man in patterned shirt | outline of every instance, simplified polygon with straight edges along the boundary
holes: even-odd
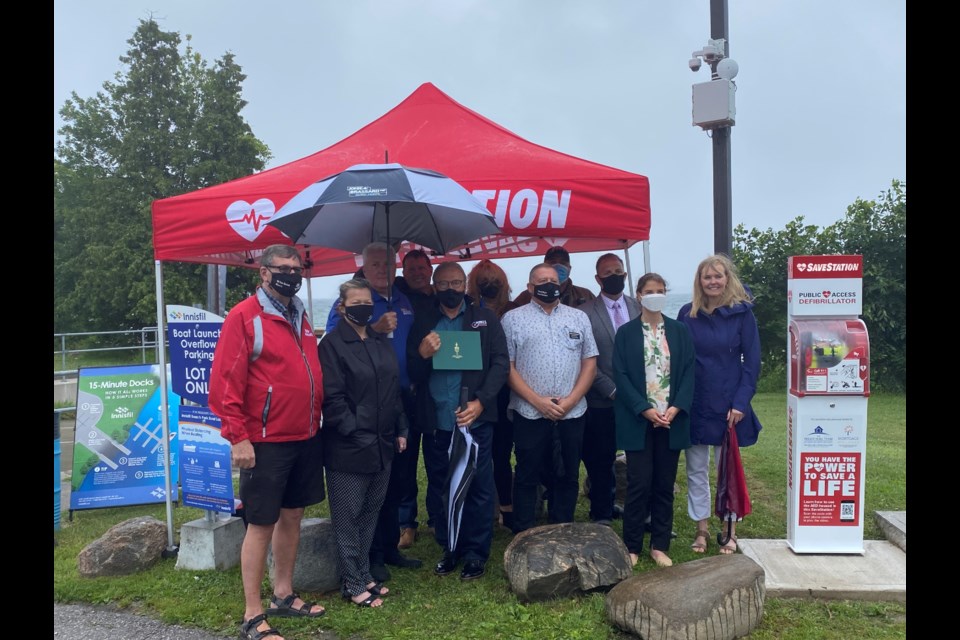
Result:
[[[516,463],[514,486],[514,533],[534,527],[537,486],[544,471],[552,478],[552,492],[548,515],[551,523],[572,522],[579,488],[579,468],[587,402],[584,397],[594,381],[598,351],[589,319],[584,312],[560,303],[560,285],[558,273],[551,264],[541,263],[531,270],[527,287],[532,299],[529,303],[508,312],[502,318],[510,361],[509,385],[512,391],[508,408],[513,420]]]

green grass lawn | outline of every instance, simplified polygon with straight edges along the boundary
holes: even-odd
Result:
[[[315,638],[317,628],[332,630],[341,638],[428,639],[572,639],[629,638],[605,621],[603,593],[543,603],[521,604],[510,591],[501,560],[511,535],[497,526],[487,576],[471,583],[461,583],[456,574],[439,579],[431,570],[441,551],[429,535],[424,534],[407,554],[425,560],[421,570],[394,570],[386,605],[380,610],[359,609],[341,600],[337,594],[301,594],[320,601],[330,612],[320,620],[279,619],[275,622],[288,640]],[[63,520],[54,551],[54,600],[61,602],[80,602],[128,607],[171,623],[197,627],[235,637],[243,608],[239,567],[224,572],[175,570],[175,560],[163,560],[144,573],[126,577],[83,579],[77,573],[76,558],[81,549],[116,523],[144,513],[166,521],[164,505],[75,512],[73,522]],[[751,637],[761,639],[890,639],[906,637],[906,604],[767,598],[762,623]],[[742,450],[754,511],[737,528],[739,538],[785,538],[786,534],[786,403],[783,393],[766,393],[756,396],[754,406],[764,426],[758,444]],[[905,396],[880,394],[869,399],[864,538],[883,539],[872,515],[876,510],[906,510]],[[686,516],[685,483],[682,455],[674,527],[679,536],[669,552],[676,563],[698,559],[689,548],[695,526]],[[173,508],[176,531],[185,522],[202,517],[202,511],[187,507]],[[307,517],[328,517],[327,503],[308,508]],[[576,520],[587,521],[588,501],[581,497]],[[643,558],[634,571],[656,570],[649,558]],[[425,481],[421,467],[420,514],[424,516],[423,491]],[[614,530],[621,533],[621,521],[614,521]],[[708,553],[717,553],[714,539]],[[711,527],[718,531],[719,519]]]

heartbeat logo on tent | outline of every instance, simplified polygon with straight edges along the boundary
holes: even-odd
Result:
[[[236,233],[245,239],[252,242],[259,236],[266,227],[266,223],[274,214],[276,210],[274,204],[271,200],[263,198],[255,201],[252,205],[243,200],[235,201],[228,206],[225,212],[226,219]]]

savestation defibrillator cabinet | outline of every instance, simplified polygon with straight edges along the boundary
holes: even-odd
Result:
[[[788,261],[787,488],[787,542],[795,553],[842,554],[860,554],[864,553],[863,538],[864,473],[869,385],[869,343],[866,326],[859,317],[862,312],[862,256],[854,255],[791,256]]]

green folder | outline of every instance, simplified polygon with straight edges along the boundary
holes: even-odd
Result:
[[[439,370],[482,370],[482,363],[480,341],[480,334],[476,331],[438,331],[441,343],[440,349],[433,357],[433,368]]]

